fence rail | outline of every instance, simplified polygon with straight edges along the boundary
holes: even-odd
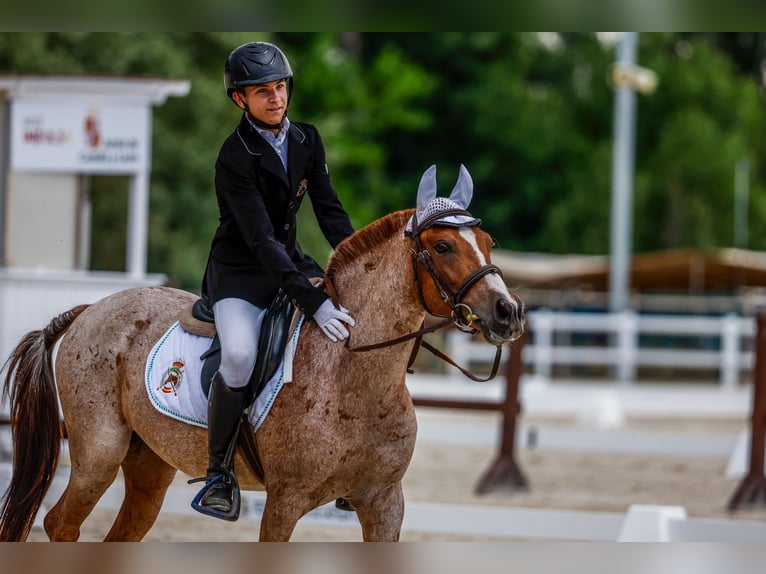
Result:
[[[630,311],[615,314],[603,313],[579,313],[540,310],[528,313],[529,342],[524,346],[522,359],[526,369],[536,376],[546,379],[555,378],[555,367],[605,367],[610,377],[626,384],[639,380],[647,369],[672,369],[674,373],[686,371],[696,378],[701,370],[710,371],[722,388],[733,388],[752,370],[753,358],[752,343],[755,333],[754,319],[732,314],[716,317],[669,315],[643,315]],[[453,332],[446,335],[449,354],[461,364],[492,361],[494,349],[477,339],[467,339],[463,333]]]

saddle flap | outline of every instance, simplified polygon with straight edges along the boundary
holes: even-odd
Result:
[[[287,294],[280,290],[272,303],[262,324],[256,365],[251,380],[251,388],[255,391],[253,397],[257,396],[279,367],[284,353],[291,330],[290,328],[295,308],[294,304]]]
[[[287,294],[280,290],[267,311],[262,323],[255,366],[248,385],[251,393],[252,401],[256,398],[276,372],[280,365],[290,335],[294,327],[293,316],[296,312],[296,307]],[[201,377],[202,387],[206,397],[209,393],[211,379],[220,366],[220,341],[216,334],[209,349],[200,357],[204,362]]]

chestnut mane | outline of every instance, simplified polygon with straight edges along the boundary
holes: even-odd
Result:
[[[334,277],[339,270],[366,254],[383,242],[389,239],[397,232],[402,232],[407,221],[413,215],[414,209],[409,209],[392,213],[367,225],[339,244],[330,258],[326,270],[326,276]]]

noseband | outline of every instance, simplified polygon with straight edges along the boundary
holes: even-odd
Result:
[[[473,285],[486,275],[493,273],[503,276],[500,268],[492,264],[486,264],[469,274],[456,289],[452,288],[439,272],[434,263],[430,253],[424,246],[420,236],[427,229],[433,226],[446,216],[462,216],[473,217],[468,211],[457,209],[435,212],[418,224],[415,213],[412,220],[412,231],[407,233],[416,245],[410,250],[415,280],[418,287],[418,293],[421,303],[426,311],[432,315],[443,318],[452,317],[456,327],[463,331],[473,333],[477,331],[471,324],[479,318],[462,300]],[[433,280],[442,300],[448,304],[451,310],[450,316],[434,312],[426,302],[418,264],[426,270]]]

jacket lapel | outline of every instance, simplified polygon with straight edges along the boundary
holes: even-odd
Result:
[[[270,172],[280,179],[289,190],[290,187],[288,179],[281,161],[272,146],[255,130],[250,125],[244,115],[239,127],[239,131],[242,136],[249,151],[252,155],[259,156],[259,164],[260,168]]]

